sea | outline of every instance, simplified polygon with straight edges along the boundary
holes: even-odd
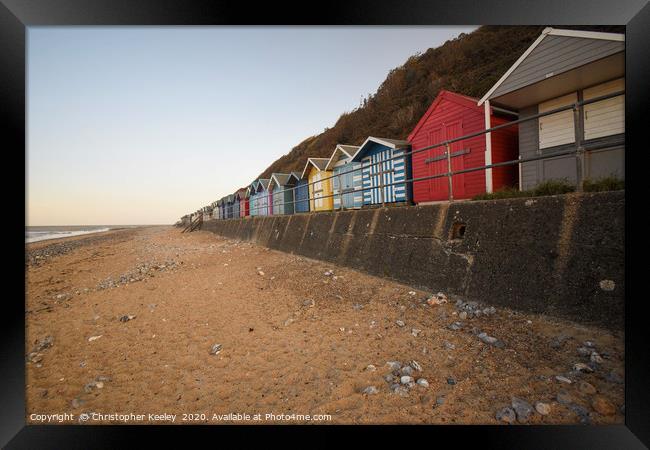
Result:
[[[80,225],[76,226],[27,226],[25,230],[25,243],[29,243],[46,240],[55,239],[107,231],[118,228],[124,228],[129,226],[101,225],[95,225],[89,226]]]

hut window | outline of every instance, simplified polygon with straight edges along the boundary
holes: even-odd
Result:
[[[569,109],[560,112],[539,118],[539,148],[542,149],[575,142],[575,132],[573,111]],[[541,113],[572,104],[577,101],[577,93],[576,92],[547,101],[539,104],[539,113]]]
[[[584,105],[584,138],[587,140],[624,133],[625,127],[624,95],[620,95],[612,98]],[[624,78],[616,79],[584,90],[584,99],[587,100],[625,90]]]

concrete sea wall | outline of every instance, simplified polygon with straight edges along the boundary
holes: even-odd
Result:
[[[575,194],[525,199],[511,199],[334,212],[206,221],[201,228],[227,237],[255,242],[270,248],[355,268],[377,276],[387,277],[432,291],[458,295],[465,299],[532,312],[545,314],[622,330],[624,325],[624,191],[601,193]]]

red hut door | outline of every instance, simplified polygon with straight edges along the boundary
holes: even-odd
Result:
[[[451,139],[462,136],[462,121],[456,121],[435,129],[429,134],[429,145],[433,145]],[[448,172],[446,152],[446,146],[440,146],[429,150],[429,157],[426,161],[429,169],[429,176],[444,174]],[[448,179],[447,176],[429,179],[429,187],[430,199],[433,201],[446,200],[449,198],[448,187]],[[463,141],[451,143],[450,148],[452,156],[451,161],[452,172],[464,169],[463,147]],[[462,198],[465,196],[464,175],[460,174],[452,177],[453,198]]]

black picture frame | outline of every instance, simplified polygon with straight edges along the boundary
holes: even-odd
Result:
[[[629,163],[647,152],[641,141],[647,128],[650,69],[650,7],[645,0],[548,0],[535,2],[512,0],[488,1],[455,0],[437,1],[415,0],[404,2],[350,0],[346,2],[296,5],[267,2],[252,6],[243,2],[170,0],[0,0],[0,50],[2,65],[0,89],[3,137],[8,143],[4,147],[12,162],[9,170],[17,179],[5,176],[5,192],[13,207],[5,222],[10,250],[19,253],[19,227],[24,229],[25,201],[13,193],[16,184],[20,185],[20,168],[25,169],[26,82],[26,29],[31,26],[86,25],[452,25],[475,24],[514,25],[626,25],[626,33],[626,335],[625,426],[477,426],[373,427],[373,436],[419,445],[413,433],[426,442],[443,443],[442,438],[458,443],[473,440],[484,448],[622,448],[629,449],[650,447],[650,426],[648,376],[648,327],[642,310],[645,299],[642,291],[634,295],[633,275],[645,268],[647,263],[632,264],[634,254],[641,246],[636,240],[630,247],[632,236],[644,235],[632,231],[642,225],[632,219],[628,202],[635,197],[635,174],[642,165]],[[25,306],[17,300],[26,287],[20,280],[18,264],[7,263],[7,279],[16,286],[16,295],[4,295],[4,312],[2,316],[2,353],[0,357],[0,442],[7,448],[131,448],[141,434],[169,443],[210,434],[213,446],[221,444],[226,427],[137,426],[25,426]],[[299,442],[305,432],[325,427],[266,427],[235,427],[241,437],[261,438],[289,429],[293,441]],[[351,429],[331,426],[325,430]]]

